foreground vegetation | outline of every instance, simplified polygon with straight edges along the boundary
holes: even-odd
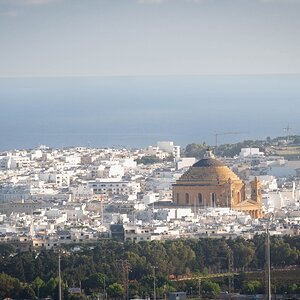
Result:
[[[126,294],[127,276],[129,280],[129,297],[145,297],[153,292],[154,269],[158,294],[161,298],[168,291],[183,290],[198,295],[199,287],[199,278],[201,278],[201,293],[207,296],[213,296],[223,290],[228,290],[228,278],[234,275],[234,284],[236,292],[255,293],[263,291],[263,276],[257,275],[251,278],[251,270],[256,270],[260,274],[264,266],[264,236],[255,236],[253,240],[246,240],[239,238],[232,240],[218,239],[178,240],[162,242],[123,243],[118,241],[108,240],[103,240],[92,246],[76,247],[70,245],[64,249],[61,262],[65,299],[84,299],[86,295],[95,296],[106,291],[108,298],[121,298]],[[58,288],[58,253],[54,251],[27,252],[15,253],[15,249],[10,244],[0,244],[0,298],[10,297],[18,299],[32,299],[49,296],[57,300]],[[300,265],[300,237],[271,237],[271,259],[273,268],[282,269],[288,274],[292,274],[293,270]],[[273,288],[279,291],[300,293],[300,277],[298,273],[293,277],[285,276],[286,281],[280,279],[273,283]],[[68,293],[68,287],[81,287],[84,293],[76,296]],[[225,276],[217,277],[211,274],[224,274],[230,272]]]

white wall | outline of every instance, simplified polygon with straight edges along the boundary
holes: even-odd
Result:
[[[177,163],[177,170],[179,170],[183,168],[186,168],[192,166],[195,162],[196,164],[196,158],[194,157],[183,157],[185,158],[181,158]]]
[[[259,151],[259,148],[241,148],[241,150],[239,156],[243,158],[243,157],[252,156],[263,156],[264,154],[264,153]]]

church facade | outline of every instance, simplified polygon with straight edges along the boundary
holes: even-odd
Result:
[[[180,206],[189,206],[201,208],[206,207],[228,207],[232,209],[242,211],[250,214],[252,218],[259,218],[263,216],[262,207],[261,187],[260,182],[256,179],[250,183],[251,193],[250,198],[246,198],[246,185],[234,172],[220,161],[215,159],[211,151],[208,151],[203,159],[194,164],[189,170],[180,177],[173,186],[173,204]]]

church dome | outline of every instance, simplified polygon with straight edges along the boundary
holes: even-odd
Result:
[[[249,213],[254,218],[262,217],[262,204],[260,188],[260,184],[257,179],[251,183],[251,199],[247,199],[246,194],[246,188],[245,184],[232,170],[219,160],[215,158],[213,154],[208,150],[204,158],[198,161],[173,184],[173,201],[174,205],[186,207],[194,207],[195,211],[197,211],[197,207],[229,207],[229,208]]]
[[[241,181],[239,177],[229,168],[223,163],[214,157],[212,153],[208,151],[204,158],[195,163],[188,171],[181,176],[177,183],[183,184],[185,183],[189,184],[193,183],[200,184],[223,184],[229,180],[234,181]]]
[[[222,162],[216,159],[212,158],[204,158],[195,163],[192,167],[212,167],[221,166],[225,166]]]

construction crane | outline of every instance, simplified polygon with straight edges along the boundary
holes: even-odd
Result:
[[[248,132],[224,132],[222,133],[216,133],[215,136],[215,150],[217,149],[218,145],[218,138],[219,136],[228,135],[233,135],[244,134]]]
[[[283,129],[286,133],[287,135],[286,142],[288,145],[290,134],[290,132],[292,128],[289,126],[289,125],[288,123],[287,127],[283,128]]]

